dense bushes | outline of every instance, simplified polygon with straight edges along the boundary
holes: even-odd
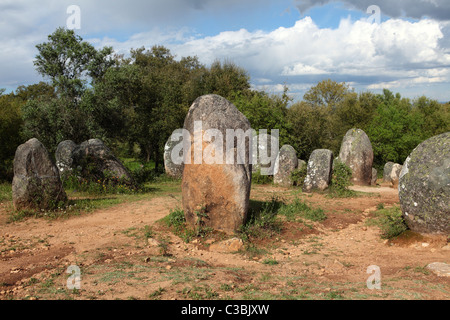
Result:
[[[280,145],[289,144],[295,148],[299,158],[307,160],[314,149],[329,149],[338,154],[342,138],[347,130],[354,127],[362,128],[368,135],[374,148],[375,161],[374,166],[380,168],[388,161],[403,163],[408,154],[422,141],[430,137],[450,130],[450,103],[442,104],[424,96],[411,101],[385,89],[381,95],[368,92],[355,93],[347,84],[326,79],[320,82],[305,93],[302,101],[292,103],[287,86],[282,94],[276,95],[252,89],[249,76],[246,71],[230,62],[215,62],[209,67],[202,65],[196,57],[182,57],[177,61],[167,48],[156,46],[147,51],[143,48],[131,50],[129,58],[112,55],[113,49],[108,47],[97,49],[84,41],[72,31],[59,28],[49,37],[48,42],[37,45],[39,53],[35,61],[37,71],[52,81],[18,88],[15,93],[4,95],[0,87],[0,180],[12,179],[12,161],[16,147],[31,137],[37,137],[52,154],[59,142],[69,139],[79,143],[89,138],[99,138],[111,147],[120,146],[122,157],[139,157],[141,161],[154,163],[156,172],[162,171],[164,145],[173,130],[181,127],[189,107],[198,96],[211,93],[219,94],[230,100],[250,121],[254,129],[278,129],[280,134]],[[58,57],[72,56],[65,66],[58,65]],[[144,169],[138,174],[140,180],[145,180],[151,173]],[[254,180],[264,184],[267,180],[255,175]]]

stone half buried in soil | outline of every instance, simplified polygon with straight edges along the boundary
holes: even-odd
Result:
[[[250,139],[245,139],[241,141],[233,139],[232,148],[225,149],[226,144],[227,130],[241,130],[245,132],[251,129],[250,123],[244,115],[238,111],[236,107],[227,100],[217,95],[206,95],[196,99],[190,108],[183,127],[191,134],[191,146],[185,154],[185,160],[182,179],[182,203],[187,223],[193,228],[208,227],[228,233],[234,233],[245,223],[248,211],[251,182],[251,147]],[[199,148],[202,156],[208,151],[214,150],[213,154],[222,152],[223,158],[212,163],[196,157]],[[210,129],[221,135],[209,140],[203,138],[205,133]],[[237,150],[245,147],[244,158],[237,159]],[[201,121],[201,130],[194,125]],[[231,152],[233,161],[226,161]],[[222,139],[222,144],[216,143]]]
[[[400,203],[405,220],[410,229],[416,232],[425,233],[450,235],[450,131],[433,137],[424,141],[413,150],[406,160],[400,174],[398,187]]]

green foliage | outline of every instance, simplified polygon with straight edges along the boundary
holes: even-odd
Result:
[[[312,221],[323,221],[327,219],[327,217],[323,210],[324,209],[319,208],[315,209],[310,207],[304,202],[297,198],[292,202],[281,206],[277,214],[284,215],[288,221],[302,221],[302,219],[306,219]]]
[[[255,184],[271,184],[273,181],[273,176],[265,175],[261,174],[261,172],[260,170],[256,170],[258,171],[252,173],[252,183]]]
[[[75,171],[70,175],[63,179],[63,185],[66,190],[70,190],[74,192],[79,192],[86,193],[94,195],[111,194],[132,194],[137,192],[139,190],[134,186],[129,184],[119,177],[107,174],[101,179],[88,179],[78,173]]]
[[[305,165],[300,168],[293,170],[291,174],[290,178],[293,183],[294,186],[303,186],[303,184],[307,174],[307,166]]]
[[[12,94],[7,95],[0,95],[0,181],[5,180],[11,181],[13,176],[13,168],[12,168],[15,151],[22,142],[21,139],[21,129],[23,122],[20,108],[23,102]]]
[[[374,225],[378,226],[381,230],[381,238],[386,239],[390,239],[398,236],[407,230],[409,230],[404,220],[401,209],[397,206],[392,206],[394,207],[388,208],[378,209],[375,213],[375,218],[373,218],[367,223],[370,225]]]
[[[58,28],[55,32],[48,36],[48,42],[43,43],[36,46],[39,52],[34,62],[37,71],[42,75],[50,78],[54,87],[57,88],[59,94],[71,99],[78,98],[82,95],[85,83],[84,77],[89,76],[94,81],[102,77],[106,70],[113,64],[113,60],[107,57],[113,53],[112,47],[106,47],[98,51],[90,43],[86,42],[72,30],[62,28]]]
[[[329,194],[333,197],[353,197],[356,193],[348,188],[351,184],[350,180],[352,175],[352,171],[350,167],[349,167],[344,163],[338,159],[334,159],[334,164],[331,183],[330,190]]]
[[[197,236],[196,232],[186,226],[186,222],[183,209],[176,209],[170,211],[169,215],[160,220],[161,223],[167,227],[171,228],[175,234],[181,238],[188,244],[193,238]]]
[[[327,79],[319,82],[307,91],[302,100],[291,105],[292,100],[288,94],[289,89],[286,85],[282,94],[272,94],[251,88],[248,72],[230,61],[216,61],[209,67],[202,65],[196,57],[182,57],[178,59],[164,46],[155,46],[146,51],[144,47],[130,51],[129,59],[119,55],[113,56],[113,48],[107,47],[97,49],[70,29],[58,28],[49,36],[47,41],[36,46],[38,51],[34,63],[37,71],[50,82],[17,87],[16,93],[5,95],[2,88],[0,93],[0,179],[11,179],[13,154],[19,144],[32,137],[38,138],[53,155],[59,142],[69,139],[79,143],[88,139],[97,138],[112,146],[127,146],[122,156],[139,157],[143,161],[154,164],[153,170],[145,167],[135,172],[137,180],[145,181],[162,173],[164,145],[173,131],[182,126],[189,107],[196,98],[204,94],[218,94],[230,100],[249,120],[253,129],[258,132],[262,129],[279,129],[280,145],[289,144],[293,146],[299,158],[307,159],[314,149],[329,149],[338,154],[342,139],[347,130],[355,127],[363,129],[371,140],[375,157],[374,167],[381,168],[388,160],[402,164],[408,154],[422,141],[433,136],[450,130],[450,104],[441,104],[424,96],[411,101],[384,89],[383,95],[369,92],[356,93],[346,84]],[[266,183],[268,178],[254,175],[254,183]]]
[[[241,237],[245,240],[269,238],[280,233],[282,229],[282,224],[277,218],[277,213],[282,203],[277,198],[272,198],[271,201],[266,202],[254,201],[250,200],[250,207],[246,223],[241,227],[240,231]]]

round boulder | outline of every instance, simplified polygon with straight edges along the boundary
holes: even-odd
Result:
[[[422,233],[450,234],[450,131],[433,137],[424,141],[413,150],[406,160],[400,174],[398,188],[399,192],[400,203],[405,221],[411,230]]]
[[[126,183],[133,184],[133,178],[120,160],[116,158],[109,148],[99,139],[91,139],[82,143],[75,148],[72,153],[73,163],[73,167],[81,167],[82,175],[83,177],[91,179],[102,179],[107,177],[112,178],[116,178]]]
[[[352,176],[351,180],[353,184],[360,185],[371,185],[372,169],[374,154],[370,140],[365,132],[360,129],[349,129],[343,139],[339,155],[339,159],[352,169]]]

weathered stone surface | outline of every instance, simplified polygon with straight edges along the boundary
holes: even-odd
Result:
[[[402,165],[396,163],[392,166],[392,170],[390,176],[390,181],[392,185],[396,187],[398,186],[399,178],[402,169]]]
[[[413,150],[406,160],[404,164],[400,175],[398,188],[399,192],[400,203],[405,220],[410,229],[417,232],[425,233],[450,234],[450,131],[433,137],[421,143]]]
[[[41,142],[37,139],[33,138],[18,147],[15,154],[14,163],[14,176],[12,186],[13,203],[16,210],[25,209],[54,209],[61,202],[65,202],[67,197],[62,185],[57,167],[52,161],[48,152]]]
[[[378,173],[376,169],[374,168],[372,168],[372,174],[371,185],[375,186],[376,184],[377,186],[377,175]]]
[[[229,233],[237,231],[246,220],[249,204],[252,168],[250,159],[252,155],[249,140],[237,141],[233,138],[230,145],[234,147],[229,150],[231,157],[234,161],[224,161],[230,158],[225,151],[226,144],[226,131],[240,129],[244,132],[248,132],[251,128],[248,120],[234,105],[224,98],[217,95],[205,95],[196,99],[190,108],[185,120],[184,129],[191,133],[191,148],[185,155],[185,161],[182,182],[182,203],[187,223],[193,227],[206,226]],[[198,139],[211,129],[215,129],[216,134],[222,136],[215,136],[214,142],[210,139]],[[211,161],[204,153],[216,156],[220,153],[222,149],[223,157]],[[200,149],[204,155],[200,162],[195,156],[195,151]],[[236,156],[238,150],[243,150],[244,157]],[[195,125],[195,121],[201,121],[201,128]]]
[[[173,156],[177,156],[181,158],[183,157],[183,150],[182,147],[178,155],[172,154],[174,149],[182,140],[182,136],[183,132],[182,129],[176,129],[169,138],[165,145],[164,154],[164,161],[165,171],[167,175],[176,178],[181,178],[183,171],[183,164],[177,164],[178,161],[176,159],[172,159]],[[175,138],[179,136],[181,136],[179,140],[173,141],[172,137]]]
[[[278,154],[275,164],[274,179],[274,183],[283,186],[292,186],[293,184],[291,178],[291,174],[298,166],[298,160],[297,155],[295,150],[292,146],[288,145],[283,145]]]
[[[391,176],[392,168],[395,163],[390,161],[386,163],[383,170],[383,182],[391,182],[390,177]]]
[[[59,171],[61,177],[71,173],[73,166],[73,159],[72,155],[74,150],[77,148],[77,144],[70,140],[66,140],[59,143],[55,153],[56,165]]]
[[[329,185],[331,181],[332,171],[333,157],[333,153],[331,150],[323,149],[314,150],[310,156],[307,167],[307,174],[303,186],[303,192],[310,192],[315,189],[320,190],[325,190]]]
[[[298,162],[296,170],[297,169],[302,169],[302,168],[307,166],[307,162],[301,159],[298,159]]]
[[[73,163],[73,167],[81,167],[82,175],[92,175],[92,178],[109,176],[110,177],[115,177],[120,179],[124,182],[132,184],[133,182],[133,178],[118,158],[116,158],[108,147],[99,139],[90,139],[90,140],[83,142],[74,149],[72,153]],[[90,170],[87,170],[88,166]]]
[[[383,181],[391,183],[395,188],[398,184],[400,173],[402,169],[402,165],[398,164],[399,163],[388,162],[387,164],[386,162],[383,172]]]
[[[228,253],[232,253],[237,252],[242,249],[243,249],[244,245],[242,240],[238,238],[233,238],[231,239],[225,240],[220,242],[211,244],[209,247],[209,251],[213,252]]]
[[[427,265],[426,268],[433,272],[434,273],[438,276],[443,277],[450,277],[450,264],[439,262],[435,262]]]
[[[339,159],[352,169],[352,175],[351,182],[356,185],[371,185],[373,159],[374,155],[371,143],[366,133],[360,129],[349,129],[343,139],[339,155]]]
[[[259,133],[253,140],[253,146],[252,153],[253,157],[252,170],[254,172],[260,171],[264,175],[269,175],[273,176],[274,174],[276,159],[278,157],[279,141],[278,136],[273,135],[265,133]]]

